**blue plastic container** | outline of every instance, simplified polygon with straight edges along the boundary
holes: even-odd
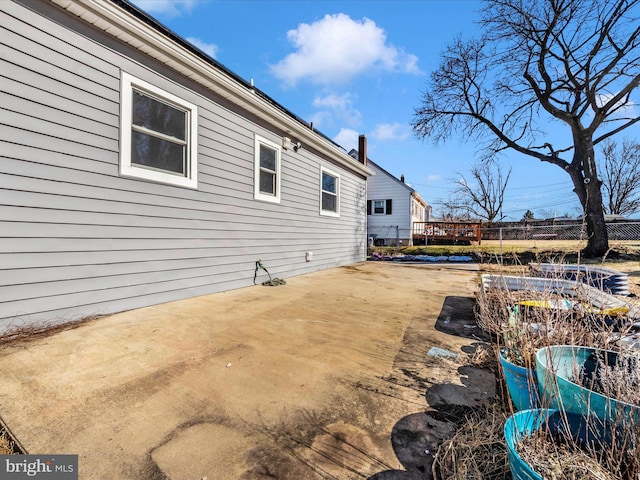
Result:
[[[504,350],[500,350],[499,360],[503,371],[508,392],[515,409],[518,411],[522,410],[538,408],[540,404],[537,379],[536,370],[522,367],[509,362],[505,357]]]
[[[602,420],[611,422],[621,419],[639,421],[640,407],[616,400],[612,398],[583,387],[573,381],[577,375],[583,378],[588,374],[594,378],[597,376],[594,370],[597,357],[608,365],[614,364],[617,357],[617,352],[584,347],[566,345],[545,347],[538,351],[536,357],[536,368],[539,390],[542,394],[541,403],[551,408],[582,415],[593,415]]]
[[[581,443],[593,446],[603,445],[610,446],[613,437],[611,429],[600,422],[588,421],[584,416],[563,412],[553,409],[531,409],[518,412],[507,419],[504,429],[508,460],[513,480],[543,480],[541,475],[534,471],[520,456],[516,450],[517,443],[523,438],[536,432],[545,430],[553,434],[562,434],[568,436]]]
[[[534,432],[541,429],[548,419],[550,415],[557,414],[557,410],[539,409],[529,409],[520,411],[509,417],[505,423],[504,429],[504,433],[507,449],[507,454],[510,468],[513,480],[542,480],[542,477],[531,468],[520,456],[517,452],[516,447],[517,443],[525,436],[529,436]]]

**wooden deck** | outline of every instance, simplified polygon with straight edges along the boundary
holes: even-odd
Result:
[[[414,222],[413,236],[413,245],[424,245],[426,237],[426,244],[465,244],[469,245],[476,241],[479,246],[481,243],[481,222],[453,222],[433,221],[431,222]]]

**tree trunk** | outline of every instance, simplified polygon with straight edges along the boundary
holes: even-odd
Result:
[[[582,253],[588,258],[604,257],[609,249],[608,234],[604,217],[601,188],[602,183],[597,175],[593,146],[590,139],[582,142],[581,148],[577,145],[572,164],[566,169],[570,175],[574,186],[574,191],[577,195],[583,208],[583,217],[586,224],[587,245]]]
[[[600,186],[594,182],[594,186],[590,183],[586,185],[587,199],[584,209],[585,220],[587,228],[588,241],[587,246],[583,252],[587,258],[604,257],[609,249],[607,228],[604,217],[604,211],[602,207],[602,198]]]

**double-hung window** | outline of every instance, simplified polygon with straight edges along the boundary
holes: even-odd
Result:
[[[280,203],[281,191],[281,147],[277,144],[266,139],[256,135],[255,138],[255,162],[254,199],[276,203]]]
[[[340,176],[324,168],[321,168],[321,193],[320,204],[321,202],[320,214],[330,216],[340,216]]]
[[[367,200],[367,215],[391,215],[391,209],[393,202],[389,197],[385,200]]]
[[[367,215],[392,215],[392,199],[379,199],[377,200],[367,200]]]
[[[120,175],[196,189],[198,185],[197,174],[197,125],[198,117],[197,106],[173,94],[123,72],[121,80],[121,146]]]

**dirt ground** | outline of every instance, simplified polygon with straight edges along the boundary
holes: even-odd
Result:
[[[79,478],[136,480],[265,479],[429,479],[435,445],[453,433],[454,420],[496,395],[495,373],[473,363],[474,352],[486,339],[473,320],[473,297],[478,287],[478,266],[469,264],[408,265],[389,262],[369,262],[292,278],[280,287],[258,286],[140,309],[94,320],[74,329],[1,347],[0,417],[27,453],[79,454]]]

